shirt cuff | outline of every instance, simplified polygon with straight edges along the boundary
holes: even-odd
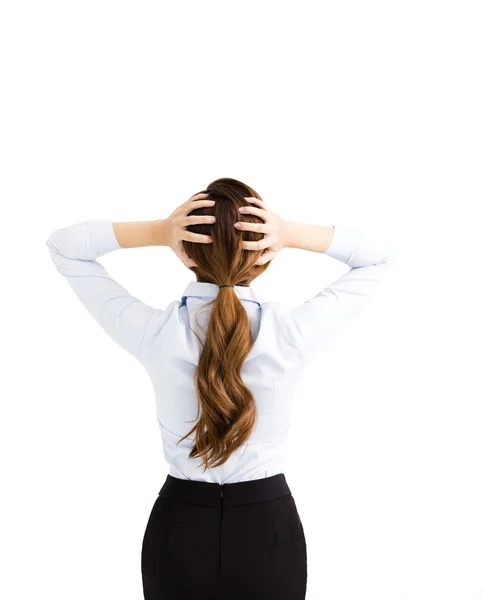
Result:
[[[86,223],[89,229],[89,235],[92,245],[98,257],[108,253],[120,249],[121,247],[115,235],[112,221],[106,219],[102,220],[88,220]]]
[[[333,238],[329,247],[326,251],[325,254],[347,264],[353,255],[357,247],[360,235],[361,234],[357,231],[335,225],[334,228],[334,233]]]

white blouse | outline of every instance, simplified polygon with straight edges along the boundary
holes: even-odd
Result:
[[[351,269],[312,298],[293,308],[286,308],[277,301],[260,302],[252,287],[235,286],[235,291],[248,313],[255,341],[242,368],[242,377],[257,401],[258,421],[249,441],[222,465],[204,472],[201,459],[188,458],[195,434],[175,445],[193,427],[198,411],[198,402],[194,386],[194,373],[201,349],[199,340],[191,328],[204,340],[203,331],[207,324],[210,311],[209,301],[216,297],[219,287],[215,284],[190,281],[179,300],[174,300],[163,309],[151,307],[132,295],[111,277],[97,258],[120,248],[110,220],[89,220],[53,231],[46,242],[57,270],[63,276],[86,309],[112,339],[138,360],[145,367],[154,388],[156,414],[162,438],[164,455],[173,477],[221,484],[267,477],[284,472],[287,456],[291,403],[297,381],[304,367],[319,356],[342,330],[359,314],[367,298],[374,293],[386,276],[389,266],[387,249],[362,232],[336,226],[331,244],[325,254],[347,264]]]

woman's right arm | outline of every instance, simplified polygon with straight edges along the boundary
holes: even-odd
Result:
[[[320,355],[330,344],[361,312],[367,301],[377,290],[386,278],[390,268],[389,251],[380,241],[362,231],[337,226],[333,227],[310,225],[288,222],[287,227],[287,247],[303,249],[323,253],[349,266],[350,270],[332,283],[321,290],[313,297],[290,311],[299,334],[300,344],[307,364]]]
[[[322,289],[313,297],[290,311],[299,344],[304,354],[304,362],[309,363],[322,353],[347,325],[360,314],[369,297],[373,295],[386,278],[390,268],[389,250],[380,240],[361,231],[337,226],[323,226],[298,223],[284,220],[259,199],[247,197],[251,205],[239,210],[245,214],[256,215],[263,220],[264,224],[244,222],[234,225],[242,230],[249,230],[264,233],[265,237],[258,242],[244,241],[242,246],[246,249],[261,252],[258,264],[263,264],[273,259],[282,248],[297,248],[325,254],[346,264],[351,269],[334,282]]]

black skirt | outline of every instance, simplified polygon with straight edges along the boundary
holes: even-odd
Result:
[[[150,514],[142,543],[141,560],[144,600],[304,600],[306,595],[307,569],[306,543],[303,526],[293,497],[283,473],[266,478],[226,484],[220,484],[180,479],[168,475],[160,491]]]

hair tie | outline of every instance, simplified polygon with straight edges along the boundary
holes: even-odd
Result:
[[[225,284],[223,285],[218,286],[221,288],[222,287],[234,287],[234,285]]]

